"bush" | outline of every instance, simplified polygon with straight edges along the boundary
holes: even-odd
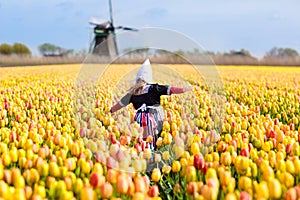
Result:
[[[13,52],[13,47],[10,45],[6,43],[4,43],[0,45],[0,54],[9,55],[11,55]]]
[[[31,51],[30,50],[26,45],[19,43],[15,43],[12,48],[13,48],[13,52],[18,55],[31,55]]]

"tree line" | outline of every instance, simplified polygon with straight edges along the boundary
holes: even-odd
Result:
[[[274,47],[266,52],[262,58],[258,58],[252,55],[251,56],[251,52],[245,49],[235,50],[231,50],[228,52],[220,52],[204,51],[199,49],[195,49],[186,51],[182,50],[177,50],[172,52],[165,50],[161,49],[141,48],[133,49],[135,48],[129,48],[124,50],[125,55],[123,60],[129,63],[131,62],[135,62],[135,60],[140,60],[146,57],[150,58],[154,61],[160,63],[174,63],[183,64],[188,62],[192,62],[196,64],[211,64],[212,62],[218,65],[268,65],[272,66],[277,65],[285,66],[287,65],[296,66],[300,66],[300,56],[296,49],[278,47]],[[188,60],[185,59],[188,58]]]
[[[149,48],[138,48],[136,49],[132,48],[128,48],[123,51],[128,52],[126,56],[131,58],[138,57],[154,56],[163,57],[174,57],[172,58],[181,57],[186,55],[191,56],[206,55],[216,58],[214,57],[219,57],[228,58],[237,57],[255,60],[257,60],[257,58],[252,55],[251,52],[245,49],[235,50],[231,50],[228,52],[220,52],[206,51],[202,51],[198,49],[195,49],[191,51],[178,50],[171,52],[161,49],[157,49],[153,50]],[[278,58],[287,59],[294,59],[299,58],[299,54],[297,50],[290,48],[274,47],[265,53],[263,60],[264,59]]]
[[[0,45],[0,54],[3,55],[21,55],[21,56],[25,55],[29,56],[32,54],[30,48],[25,45],[26,44],[19,43],[15,43],[12,45],[11,45],[7,43],[3,43],[1,44]],[[44,43],[40,45],[39,44],[38,49],[40,54],[44,56],[65,56],[69,54],[73,54],[74,52],[74,50],[70,49],[66,49],[56,45],[48,43]]]
[[[194,55],[196,56],[200,54],[205,54],[214,57],[222,57],[227,58],[234,57],[238,56],[242,58],[253,59],[253,60],[257,59],[246,49],[234,50],[227,52],[219,53],[221,52],[203,51],[198,50],[200,49],[195,49],[192,51],[188,51],[178,50],[173,52],[169,52],[165,50],[158,49],[154,51],[148,48],[144,48],[132,49],[129,48],[124,51],[129,52],[126,57],[155,56],[166,57],[171,56],[175,56]],[[76,52],[71,49],[66,49],[56,45],[49,43],[44,43],[40,45],[39,44],[38,49],[39,53],[44,56],[65,56],[69,55],[76,56],[85,56],[87,53],[84,49]],[[299,54],[297,50],[290,48],[274,47],[265,53],[264,59],[275,58],[288,59],[292,59],[299,58]],[[25,44],[19,43],[15,43],[12,45],[5,43],[0,44],[0,54],[5,55],[31,55],[31,51]]]

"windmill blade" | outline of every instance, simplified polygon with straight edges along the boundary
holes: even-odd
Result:
[[[112,27],[113,25],[113,15],[112,4],[111,0],[109,0],[109,6],[110,20]]]
[[[96,43],[95,38],[93,38],[89,45],[88,52],[89,53],[93,53],[93,52],[95,45],[95,41]]]
[[[133,31],[138,31],[138,29],[127,27],[122,26],[118,26],[118,27],[115,28],[118,29]]]
[[[101,26],[106,28],[110,26],[110,22],[106,20],[104,20],[98,19],[94,17],[91,17],[89,21],[89,24],[96,26]]]

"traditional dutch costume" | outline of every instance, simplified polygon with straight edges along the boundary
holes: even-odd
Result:
[[[152,140],[150,144],[150,149],[154,149],[156,141],[157,135],[161,133],[164,115],[164,111],[160,105],[160,97],[163,95],[170,95],[170,86],[161,85],[157,84],[151,84],[152,80],[152,72],[151,65],[149,59],[147,59],[140,68],[135,79],[133,80],[141,79],[147,82],[147,84],[144,89],[142,93],[138,95],[128,93],[121,99],[119,103],[122,107],[126,106],[131,103],[135,107],[136,113],[134,119],[144,130],[143,138],[144,142],[147,138],[147,137],[152,136]]]
[[[140,68],[137,74],[135,79],[133,81],[140,79],[144,80],[147,83],[142,92],[138,95],[127,93],[116,105],[112,107],[111,112],[113,112],[131,103],[132,103],[136,111],[134,119],[144,130],[143,136],[144,144],[146,140],[149,136],[152,136],[152,140],[150,143],[150,149],[155,149],[156,139],[160,135],[163,126],[164,112],[160,104],[160,96],[165,95],[177,94],[185,92],[185,88],[179,88],[171,86],[166,85],[152,84],[152,72],[151,65],[149,59],[147,59]]]

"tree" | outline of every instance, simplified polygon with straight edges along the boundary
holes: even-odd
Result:
[[[26,45],[20,43],[16,43],[12,46],[13,52],[14,53],[18,55],[31,55],[31,51],[30,50]]]
[[[182,50],[180,49],[178,50],[177,50],[173,52],[175,57],[180,57],[178,58],[184,57],[186,53]]]
[[[13,53],[13,49],[12,46],[6,43],[4,43],[0,45],[0,54],[9,55],[11,55]]]
[[[249,51],[245,49],[241,49],[240,51],[242,55],[249,56],[251,57],[251,55],[250,51]]]
[[[61,53],[62,49],[62,48],[52,44],[48,43],[44,43],[44,44],[38,46],[38,49],[42,55],[47,56],[56,55]]]
[[[86,49],[81,49],[74,52],[75,57],[76,56],[81,56],[85,57],[88,53]]]
[[[170,55],[171,52],[167,50],[163,49],[156,49],[155,51],[155,55],[159,56],[163,56],[161,57],[165,56]]]
[[[242,49],[239,51],[232,50],[228,53],[223,54],[226,56],[239,56],[252,57],[250,52],[249,51],[245,49]]]
[[[135,54],[139,55],[140,56],[145,56],[143,57],[149,56],[150,49],[146,47],[142,47],[144,48],[139,48],[135,50]]]
[[[297,57],[299,55],[297,51],[293,49],[289,48],[281,48],[273,47],[270,51],[266,53],[266,57]]]

